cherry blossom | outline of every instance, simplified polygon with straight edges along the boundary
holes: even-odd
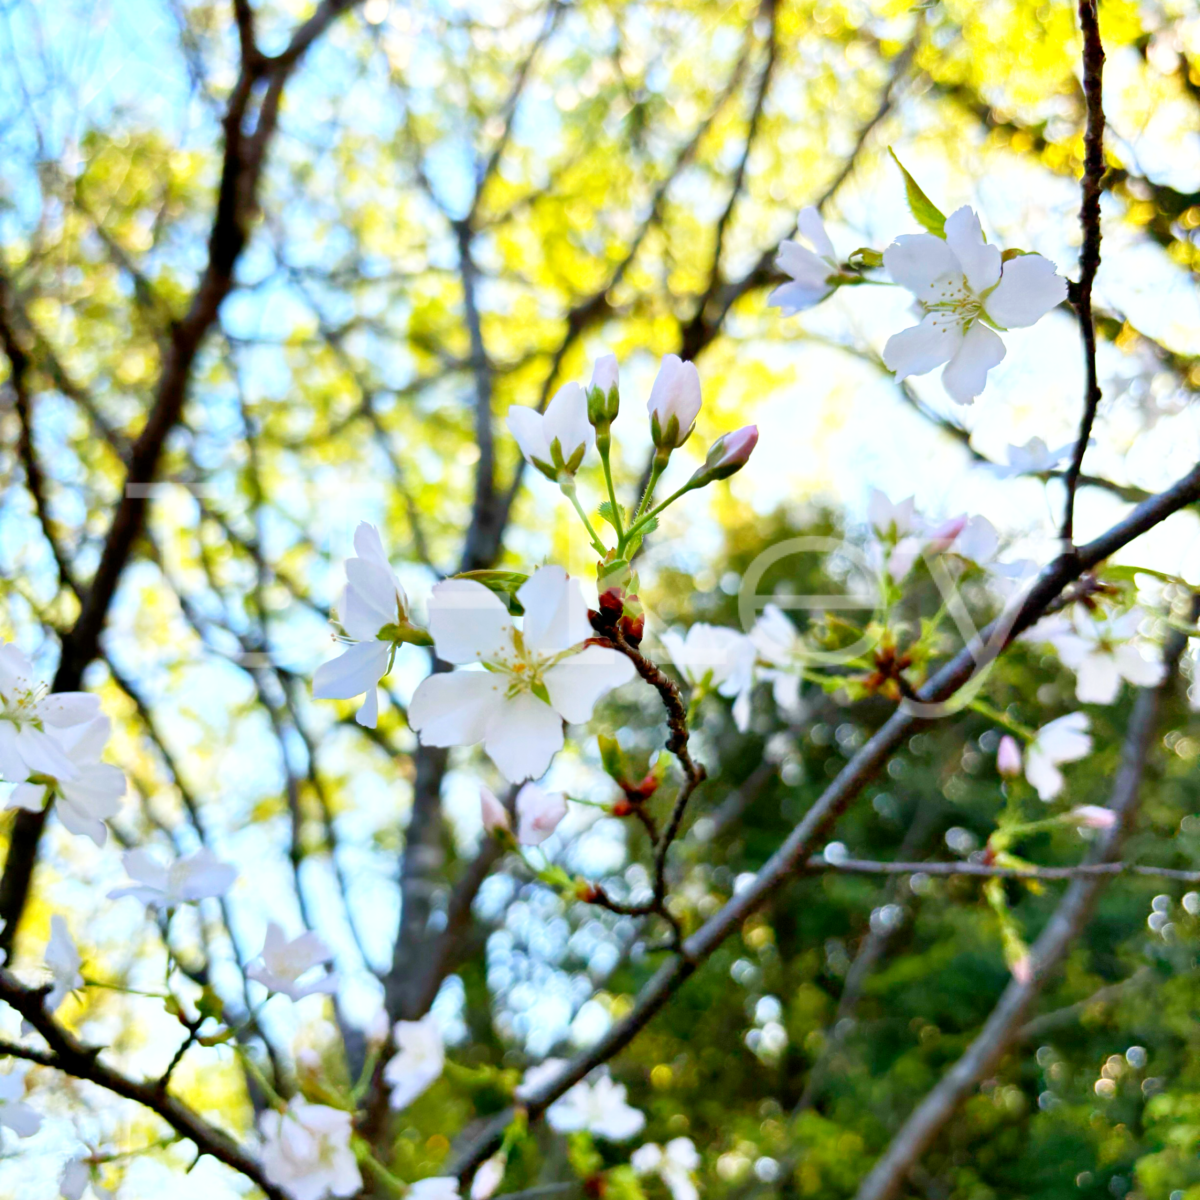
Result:
[[[580,1081],[571,1088],[546,1111],[547,1120],[554,1130],[561,1133],[585,1131],[612,1141],[625,1141],[640,1132],[645,1123],[645,1114],[626,1103],[626,1086],[615,1082],[607,1073],[601,1073],[594,1082]]]
[[[880,538],[891,541],[896,541],[908,535],[918,532],[921,526],[915,510],[915,496],[910,496],[903,500],[893,503],[886,494],[878,489],[872,488],[869,495],[867,513],[868,521]]]
[[[81,1155],[68,1160],[64,1165],[59,1178],[60,1196],[65,1200],[81,1200],[89,1185],[96,1200],[110,1200],[111,1192],[99,1184],[95,1172],[95,1166],[88,1158]]]
[[[567,813],[567,801],[562,793],[545,791],[536,784],[528,783],[521,788],[516,800],[516,812],[518,820],[517,841],[522,845],[534,846],[542,843],[552,834]]]
[[[300,978],[316,967],[332,961],[333,953],[315,932],[308,931],[289,941],[277,922],[271,921],[268,925],[260,958],[248,967],[246,976],[268,988],[269,992],[284,994],[296,1001],[312,994],[336,992],[338,980],[334,974],[326,973],[306,984],[299,983]]]
[[[1043,439],[1035,437],[1020,446],[1008,445],[1005,452],[1007,466],[996,466],[996,472],[1002,477],[1021,475],[1035,475],[1050,472],[1060,465],[1074,450],[1075,442],[1070,442],[1051,450]]]
[[[612,649],[583,645],[592,633],[579,584],[556,565],[537,569],[516,593],[526,613],[519,631],[501,601],[488,589],[472,580],[448,579],[434,587],[429,604],[429,620],[438,658],[469,669],[431,675],[418,686],[408,709],[409,722],[424,744],[439,746],[470,745],[479,742],[510,783],[541,776],[563,743],[563,722],[588,722],[597,699],[634,676],[630,660]]]
[[[809,649],[795,626],[777,605],[768,602],[748,635],[754,645],[759,660],[766,665],[758,669],[758,676],[772,683],[775,703],[783,713],[796,715],[800,708],[801,674],[809,657]]]
[[[43,783],[28,782],[18,785],[6,804],[8,808],[19,807],[34,811],[41,811],[52,788],[57,794],[56,812],[61,822],[71,833],[88,837],[100,847],[106,843],[108,830],[105,821],[119,813],[121,800],[126,790],[126,780],[122,770],[100,760],[110,735],[112,725],[107,716],[100,715],[91,720],[60,728],[49,726],[47,732],[72,766],[69,777],[48,779]]]
[[[433,1014],[428,1014],[419,1021],[397,1021],[393,1031],[397,1052],[384,1067],[384,1079],[391,1089],[390,1106],[398,1110],[408,1107],[441,1076],[445,1062],[444,1045],[440,1029]]]
[[[647,406],[651,421],[653,443],[662,450],[669,451],[685,443],[692,431],[702,403],[699,377],[694,363],[682,361],[677,355],[667,354],[663,358],[649,397]]]
[[[807,242],[807,246],[793,240],[782,241],[775,266],[792,278],[792,282],[780,285],[768,297],[768,307],[779,307],[786,318],[814,306],[829,296],[837,286],[829,280],[840,273],[840,267],[835,250],[816,207],[808,206],[801,210],[797,222],[800,233]]]
[[[1006,349],[996,331],[1032,325],[1066,298],[1067,284],[1050,261],[1037,254],[1020,254],[1003,263],[999,248],[985,242],[977,214],[965,205],[946,218],[944,239],[930,234],[903,235],[884,251],[884,265],[895,282],[914,293],[920,323],[889,338],[883,353],[885,365],[897,374],[897,382],[947,363],[941,380],[952,400],[968,404],[985,388],[988,371],[1003,359]]]
[[[999,774],[1006,778],[1014,778],[1020,775],[1022,771],[1022,754],[1018,743],[1011,735],[1005,734],[1001,738],[997,751],[996,767]]]
[[[704,463],[695,472],[689,482],[691,487],[700,487],[729,477],[745,466],[758,442],[759,434],[757,426],[751,425],[720,436],[710,447]]]
[[[0,1125],[9,1128],[21,1138],[27,1138],[37,1133],[41,1126],[41,1115],[29,1105],[24,1103],[25,1087],[25,1072],[18,1070],[0,1076]]]
[[[484,786],[480,790],[482,823],[485,831],[489,833],[494,833],[500,831],[511,831],[511,818],[507,810],[491,790]]]
[[[748,727],[750,712],[750,695],[754,680],[756,648],[750,637],[735,630],[705,623],[695,623],[684,637],[670,631],[662,635],[662,642],[678,671],[692,687],[714,688],[723,696],[735,698],[734,712],[735,724],[743,731]]]
[[[51,916],[51,933],[44,955],[44,961],[52,976],[52,986],[45,999],[45,1007],[50,1012],[56,1011],[67,995],[84,986],[84,979],[80,972],[81,959],[75,944],[70,935],[65,919],[59,913]]]
[[[691,1138],[681,1137],[670,1140],[664,1147],[654,1143],[645,1143],[631,1155],[630,1164],[638,1175],[658,1174],[672,1195],[674,1200],[698,1200],[699,1194],[692,1175],[702,1162]]]
[[[459,1194],[459,1186],[457,1178],[453,1176],[434,1176],[418,1180],[411,1184],[407,1195],[409,1200],[458,1200]]]
[[[560,388],[547,406],[544,414],[533,408],[518,406],[509,407],[506,422],[525,459],[550,479],[557,480],[560,473],[574,475],[595,440],[595,432],[588,418],[587,394],[580,384],[571,381]]]
[[[1084,804],[1073,807],[1068,815],[1085,827],[1100,830],[1108,830],[1115,827],[1119,819],[1118,814],[1112,809],[1097,805]]]
[[[566,1059],[551,1057],[527,1069],[524,1074],[521,1082],[517,1087],[514,1094],[518,1100],[528,1100],[538,1093],[560,1075],[567,1064]]]
[[[1065,782],[1058,765],[1079,760],[1091,753],[1092,740],[1088,733],[1090,722],[1086,714],[1076,712],[1057,718],[1041,728],[1027,748],[1025,768],[1026,778],[1035,789],[1042,800],[1051,800],[1061,792]]]
[[[262,1159],[265,1176],[294,1200],[322,1200],[326,1196],[344,1197],[353,1195],[362,1187],[362,1179],[351,1144],[353,1116],[350,1112],[309,1102],[297,1095],[289,1101],[285,1111],[269,1110],[260,1117],[259,1124],[264,1140]]]
[[[1161,659],[1150,656],[1150,647],[1136,635],[1146,613],[1136,608],[1109,620],[1098,620],[1079,613],[1074,620],[1053,618],[1036,624],[1025,636],[1030,641],[1043,640],[1053,645],[1064,664],[1076,673],[1076,697],[1081,703],[1112,704],[1117,697],[1122,679],[1138,687],[1154,687],[1162,681],[1164,669]]]
[[[81,692],[49,693],[45,685],[36,678],[32,664],[16,646],[10,643],[0,643],[0,779],[19,785],[10,804],[23,807],[31,803],[37,783],[25,785],[32,775],[68,781],[76,778],[76,769],[50,730],[60,730],[89,722],[100,716],[100,703],[96,696]],[[45,797],[42,791],[36,795],[39,802]]]
[[[322,699],[349,699],[364,695],[355,720],[364,727],[376,728],[378,717],[378,684],[389,671],[396,644],[408,641],[424,643],[427,638],[409,622],[407,597],[388,561],[378,529],[366,522],[359,523],[352,540],[356,554],[345,562],[347,583],[338,606],[338,615],[349,646],[336,658],[318,668],[313,677],[313,696]]]
[[[109,899],[115,899],[130,896],[156,908],[174,908],[181,904],[224,895],[237,879],[237,868],[220,860],[207,848],[176,860],[168,866],[163,865],[150,851],[140,848],[123,853],[122,860],[128,875],[137,882],[134,886],[119,888],[109,893]]]

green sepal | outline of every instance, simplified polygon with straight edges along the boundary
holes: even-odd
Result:
[[[395,645],[410,644],[421,646],[430,646],[434,645],[432,636],[424,629],[409,622],[388,624],[380,628],[377,635],[378,640],[391,642]]]
[[[889,148],[889,153],[904,176],[907,203],[913,217],[930,233],[940,238],[945,238],[945,225],[946,217],[928,197],[900,161],[893,149]]]
[[[867,269],[883,267],[883,253],[868,247],[860,247],[850,254],[848,261],[851,266],[860,269]]]
[[[530,577],[522,572],[492,569],[494,570],[476,570],[459,573],[451,578],[465,579],[480,583],[498,596],[512,615],[519,616],[525,612],[515,594]]]

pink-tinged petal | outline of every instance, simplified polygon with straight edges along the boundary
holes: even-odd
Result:
[[[817,254],[833,263],[837,258],[834,247],[826,231],[819,211],[813,206],[806,206],[799,214],[797,223],[800,232],[810,243]]]
[[[1103,652],[1088,655],[1076,669],[1076,697],[1080,702],[1107,705],[1113,703],[1117,696],[1121,679],[1116,662],[1110,654]]]
[[[963,206],[947,217],[945,224],[946,241],[961,264],[963,272],[971,288],[976,294],[980,294],[995,285],[1001,276],[1001,255],[998,247],[985,243],[978,216],[970,207]]]
[[[885,366],[896,373],[897,383],[910,376],[924,374],[953,358],[963,341],[959,325],[946,314],[930,313],[924,317],[920,324],[893,335],[885,345],[883,356]]]
[[[558,654],[593,636],[579,580],[569,577],[560,566],[546,566],[536,570],[518,590],[517,597],[525,610],[522,631],[526,646],[531,650],[546,654]]]
[[[773,290],[768,299],[768,307],[780,307],[783,317],[791,316],[813,307],[825,299],[833,290],[830,285],[823,283],[816,285],[798,282],[791,282],[780,286]]]
[[[520,844],[529,846],[540,845],[551,835],[567,814],[567,801],[561,793],[545,791],[533,783],[527,783],[520,791],[516,800],[516,810],[518,821],[517,839]]]
[[[457,664],[504,661],[512,655],[513,624],[505,606],[493,592],[476,581],[451,578],[438,583],[432,590],[429,602],[429,631],[434,639],[437,656],[446,662]]]
[[[312,692],[314,697],[320,699],[350,699],[374,690],[386,670],[390,649],[389,644],[371,640],[350,645],[335,659],[318,667],[313,678]]]
[[[481,817],[484,830],[490,834],[501,830],[507,831],[511,829],[511,821],[508,811],[491,790],[482,785],[480,789],[481,811]]]
[[[634,669],[628,658],[614,650],[598,646],[590,646],[543,673],[543,677],[552,705],[565,720],[572,724],[581,724],[590,720],[595,703],[609,691],[630,681],[634,675]]]
[[[563,747],[564,739],[561,718],[551,706],[529,693],[521,693],[492,712],[488,721],[485,739],[485,749],[497,767],[509,782],[515,783],[543,776],[555,754]]]
[[[894,281],[914,294],[918,300],[925,299],[931,284],[947,276],[960,276],[963,268],[955,255],[944,240],[930,234],[901,235],[884,252],[884,266]]]
[[[353,540],[355,554],[361,559],[369,561],[390,572],[390,565],[379,531],[373,524],[363,521],[356,528]]]
[[[523,406],[511,406],[507,413],[506,422],[510,432],[517,442],[522,454],[527,461],[539,460],[548,464],[551,460],[549,443],[544,431],[542,414],[535,409]]]
[[[1000,282],[984,302],[985,311],[994,323],[1004,328],[1017,328],[1031,326],[1044,315],[1065,300],[1067,295],[1067,281],[1057,274],[1055,264],[1040,255],[1018,255],[1004,264]]]
[[[469,670],[431,675],[418,686],[408,707],[408,721],[423,744],[443,747],[475,744],[484,738],[490,719],[504,707],[507,676],[485,671]]]
[[[946,367],[942,375],[943,386],[954,401],[961,404],[968,404],[983,391],[986,384],[988,371],[1003,359],[1006,351],[1002,339],[991,329],[977,320],[968,329],[957,352]]]

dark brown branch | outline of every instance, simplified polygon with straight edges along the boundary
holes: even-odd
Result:
[[[858,1189],[857,1200],[890,1200],[898,1193],[907,1175],[979,1082],[992,1070],[1015,1039],[1032,1004],[1082,932],[1110,872],[1090,872],[1074,880],[1031,950],[1028,976],[1012,978],[994,1009],[968,1050],[917,1107]],[[1102,866],[1111,862],[1120,849],[1136,814],[1147,758],[1155,740],[1162,695],[1175,681],[1175,669],[1185,644],[1184,636],[1175,632],[1169,640],[1164,657],[1169,668],[1161,685],[1139,691],[1122,749],[1122,761],[1108,805],[1117,819],[1113,828],[1101,834],[1088,858],[1088,866]]]
[[[60,1070],[75,1078],[93,1083],[120,1097],[135,1101],[155,1113],[181,1136],[194,1142],[200,1154],[212,1157],[251,1180],[271,1200],[286,1200],[285,1193],[267,1179],[257,1161],[225,1132],[204,1121],[188,1106],[161,1087],[159,1080],[134,1081],[101,1060],[101,1048],[86,1045],[52,1019],[43,1006],[45,990],[25,987],[6,971],[0,971],[0,999],[12,1006],[46,1041],[49,1051],[39,1051],[0,1043],[0,1054],[10,1054]]]
[[[664,963],[638,994],[629,1012],[592,1046],[571,1060],[560,1075],[526,1102],[531,1118],[536,1118],[567,1089],[626,1047],[719,945],[788,881],[805,869],[807,861],[836,821],[888,761],[896,749],[923,723],[908,705],[902,705],[851,759],[820,796],[748,886],[732,898],[684,942],[680,952]],[[1145,502],[1100,537],[1051,563],[1043,572],[1010,620],[991,624],[975,642],[938,670],[919,691],[923,703],[945,701],[965,685],[982,665],[993,660],[1021,632],[1033,624],[1076,578],[1175,512],[1200,498],[1200,465],[1167,489]],[[451,1172],[467,1179],[498,1145],[510,1113],[501,1113],[452,1160]]]
[[[1092,311],[1092,290],[1100,259],[1101,238],[1100,203],[1105,167],[1103,139],[1105,119],[1102,102],[1102,77],[1105,58],[1099,27],[1097,0],[1079,0],[1078,10],[1083,40],[1083,82],[1086,107],[1085,151],[1080,222],[1083,237],[1080,261],[1080,277],[1075,294],[1075,306],[1079,316],[1084,353],[1086,378],[1083,413],[1072,458],[1065,476],[1066,497],[1061,536],[1064,548],[1073,544],[1074,508],[1076,488],[1101,396],[1098,378],[1095,324]]]

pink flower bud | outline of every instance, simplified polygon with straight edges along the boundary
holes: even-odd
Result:
[[[759,435],[757,426],[748,426],[731,433],[723,435],[711,446],[704,463],[694,474],[691,482],[693,487],[705,486],[714,481],[726,478],[740,470],[748,460],[757,443]]]
[[[933,553],[941,553],[949,549],[966,526],[969,518],[965,513],[948,520],[931,532],[926,547]]]
[[[498,831],[509,831],[511,827],[510,817],[507,811],[494,794],[487,787],[481,787],[480,792],[482,820],[485,831],[489,833],[494,833]]]
[[[1018,984],[1027,985],[1032,981],[1033,975],[1032,962],[1028,954],[1024,954],[1010,964],[1010,971],[1013,978]]]
[[[1083,826],[1094,829],[1103,830],[1113,829],[1118,821],[1118,814],[1111,809],[1102,806],[1085,804],[1076,806],[1070,810],[1069,816]]]
[[[998,773],[1005,778],[1015,778],[1021,775],[1022,767],[1022,758],[1021,751],[1015,739],[1009,734],[1002,737],[998,747],[996,764]]]
[[[694,363],[682,361],[676,354],[664,355],[659,372],[653,384],[647,406],[651,421],[652,436],[656,447],[667,453],[684,443],[690,435],[701,406],[701,391],[698,373]]]

